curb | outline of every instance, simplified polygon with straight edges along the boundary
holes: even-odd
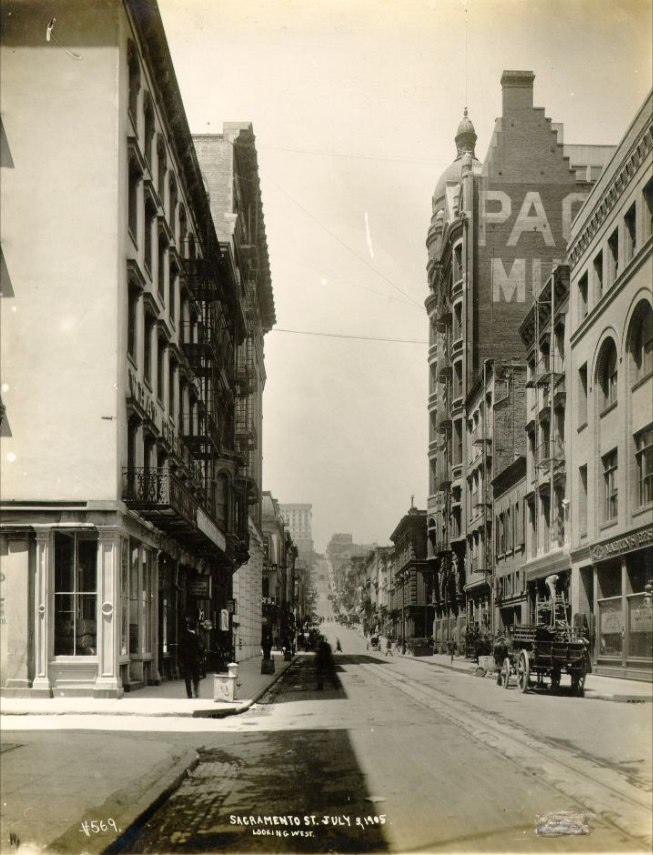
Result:
[[[274,679],[270,682],[251,698],[246,701],[242,702],[240,707],[236,708],[225,708],[201,710],[195,710],[192,714],[192,718],[223,718],[244,713],[260,700],[293,666],[297,660],[294,656],[292,661],[275,675]]]
[[[85,811],[83,815],[60,836],[46,846],[46,850],[63,855],[76,851],[84,855],[96,855],[118,851],[113,848],[134,823],[145,821],[179,785],[183,779],[199,763],[199,754],[194,750],[190,750],[175,758],[173,762],[163,761],[125,787],[118,790],[106,799],[103,804]],[[106,835],[91,833],[91,837],[85,837],[81,827],[83,822],[106,820],[111,817],[119,828],[118,836],[107,845]]]

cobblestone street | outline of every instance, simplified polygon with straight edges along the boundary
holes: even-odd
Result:
[[[345,730],[310,730],[257,733],[253,725],[252,732],[235,737],[224,734],[224,747],[201,748],[199,763],[166,802],[143,823],[133,827],[110,848],[109,853],[246,852],[382,852],[386,850],[380,818],[366,790],[366,784]],[[272,701],[316,694],[316,676],[312,658],[298,659],[262,702],[263,708]],[[343,691],[327,682],[320,696],[327,700],[346,700]]]

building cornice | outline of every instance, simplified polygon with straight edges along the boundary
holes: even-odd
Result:
[[[584,221],[585,225],[571,241],[568,248],[568,260],[572,269],[577,265],[584,252],[592,242],[601,226],[615,207],[622,199],[628,185],[643,165],[644,161],[653,149],[653,120],[649,115],[649,120],[642,128],[625,153],[620,163],[615,169],[605,188],[601,188],[601,180],[587,201],[579,216],[579,221]]]

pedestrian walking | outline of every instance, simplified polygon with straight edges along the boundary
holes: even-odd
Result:
[[[393,655],[392,642],[389,636],[386,640],[386,644],[385,653],[386,657],[390,655],[391,656]]]
[[[194,693],[195,698],[199,698],[199,690],[200,674],[204,652],[204,646],[198,633],[192,629],[192,619],[187,617],[183,628],[179,646],[179,659],[181,675],[185,682],[187,697],[192,698]]]

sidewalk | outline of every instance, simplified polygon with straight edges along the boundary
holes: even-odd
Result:
[[[273,652],[275,673],[262,675],[260,656],[240,662],[234,702],[214,701],[212,675],[200,682],[200,698],[188,700],[183,679],[125,694],[122,699],[65,698],[1,698],[2,760],[0,767],[3,797],[0,812],[3,834],[0,852],[4,852],[6,840],[26,855],[36,855],[45,851],[67,855],[99,855],[117,838],[114,829],[124,830],[168,796],[198,763],[199,756],[194,747],[211,732],[209,719],[239,714],[251,708],[291,665],[280,653]]]
[[[184,680],[169,681],[156,686],[149,686],[134,692],[124,694],[123,698],[61,697],[48,698],[0,697],[0,716],[29,715],[59,715],[66,714],[89,715],[145,716],[206,717],[222,717],[241,713],[250,708],[283,673],[292,663],[284,661],[282,652],[273,651],[274,674],[261,674],[261,657],[254,657],[239,663],[234,701],[214,700],[214,682],[211,673],[200,682],[200,698],[187,699]],[[5,722],[4,727],[10,727],[9,723]]]
[[[590,673],[586,677],[584,697],[588,698],[632,703],[653,702],[653,683],[600,676]],[[484,673],[477,663],[457,656],[452,659],[449,654],[436,654],[431,656],[407,657],[416,661],[470,674],[470,675],[495,679],[494,675],[489,672]]]

